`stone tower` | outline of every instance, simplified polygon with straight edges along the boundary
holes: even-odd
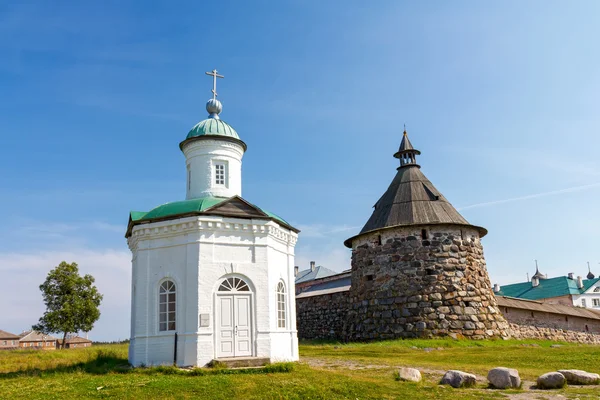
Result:
[[[415,159],[421,153],[413,147],[405,130],[400,148],[393,156],[401,161],[398,171],[390,186],[375,205],[373,213],[359,234],[346,240],[344,244],[352,249],[352,273],[350,295],[350,307],[344,334],[348,340],[360,340],[442,336],[465,337],[478,339],[509,336],[508,325],[498,308],[486,268],[481,239],[488,232],[483,228],[469,224],[422,173]]]

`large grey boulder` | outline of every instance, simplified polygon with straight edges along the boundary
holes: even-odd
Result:
[[[476,385],[476,377],[475,375],[456,370],[450,370],[445,373],[440,382],[440,384],[445,385],[449,385],[455,388],[466,387],[470,387]]]
[[[581,370],[559,370],[558,372],[562,374],[566,379],[569,384],[584,385],[593,385],[600,384],[600,375],[595,373],[591,373]]]
[[[541,389],[556,389],[564,387],[566,383],[566,378],[561,373],[557,372],[549,372],[538,377],[537,382],[537,387]]]
[[[419,370],[413,368],[409,368],[401,367],[398,371],[398,379],[404,381],[420,382],[422,378],[421,374]]]
[[[491,385],[495,388],[501,389],[512,388],[519,388],[521,385],[521,380],[518,371],[514,369],[502,367],[498,367],[493,369],[488,372],[487,378]]]

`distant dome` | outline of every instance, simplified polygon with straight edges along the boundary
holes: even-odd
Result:
[[[587,279],[594,279],[595,277],[595,275],[590,271],[587,275]]]
[[[212,118],[208,118],[202,121],[201,121],[194,126],[189,132],[186,139],[202,136],[222,136],[234,138],[239,140],[240,139],[236,131],[228,124],[220,119]],[[207,106],[208,109],[208,103]]]
[[[536,272],[532,277],[532,278],[536,278],[542,280],[548,279],[547,278],[547,276],[539,272],[539,271],[536,267]]]

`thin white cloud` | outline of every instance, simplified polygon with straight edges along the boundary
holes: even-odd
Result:
[[[22,220],[15,228],[14,232],[15,232],[21,235],[30,235],[35,237],[47,235],[64,236],[72,235],[81,230],[88,230],[105,231],[119,233],[125,232],[126,224],[112,224],[102,221],[84,221],[71,223],[53,222],[48,222],[28,220]]]
[[[78,221],[65,223],[52,221],[37,221],[27,218],[16,218],[11,221],[7,222],[7,231],[0,233],[0,248],[16,252],[31,248],[39,251],[72,249],[114,247],[116,243],[126,244],[122,238],[126,229],[126,224],[112,224],[100,220],[92,221]],[[107,241],[112,244],[107,245]]]
[[[593,188],[600,187],[600,182],[595,183],[556,190],[517,197],[505,199],[486,202],[478,203],[458,208],[459,211],[475,208],[484,207],[507,203],[533,199],[538,198],[555,195],[574,192],[585,190]]]
[[[79,229],[76,225],[63,223],[46,223],[44,222],[34,223],[30,221],[27,223],[18,225],[12,230],[11,235],[13,237],[21,237],[26,238],[29,240],[42,239],[46,241],[59,240],[63,240],[69,236],[75,234],[73,233]]]
[[[521,179],[526,178],[538,182],[544,179],[555,181],[565,180],[574,184],[597,179],[600,175],[600,165],[596,159],[586,158],[578,154],[565,154],[562,149],[544,148],[511,148],[489,147],[468,147],[452,145],[446,147],[446,151],[468,155],[477,158],[479,163],[484,164],[494,170],[500,170],[507,174],[513,174]]]
[[[96,230],[105,231],[124,234],[124,233],[126,229],[126,224],[111,224],[101,221],[93,221],[93,222],[85,224],[85,228],[90,227]]]

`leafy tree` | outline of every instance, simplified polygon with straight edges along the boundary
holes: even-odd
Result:
[[[80,276],[77,264],[63,261],[57,267],[50,271],[44,283],[39,286],[46,306],[46,311],[40,319],[38,324],[33,326],[34,330],[47,334],[52,332],[63,333],[63,348],[68,333],[75,333],[79,331],[90,331],[100,316],[99,306],[103,297],[94,285],[95,279],[90,275]]]

